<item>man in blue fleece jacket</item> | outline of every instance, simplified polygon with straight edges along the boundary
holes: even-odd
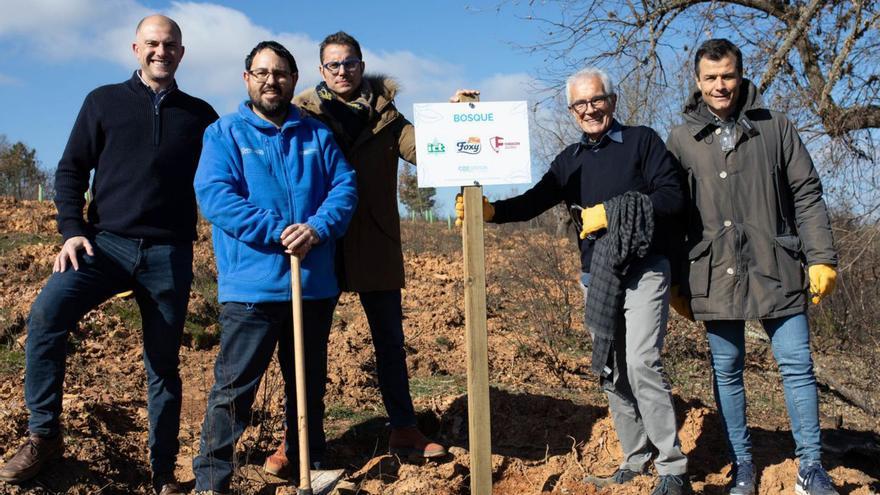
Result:
[[[299,72],[292,54],[275,41],[260,42],[246,58],[244,77],[249,97],[235,113],[223,117],[205,131],[202,155],[195,179],[196,196],[204,216],[213,224],[213,239],[218,271],[221,335],[221,347],[215,365],[215,378],[202,428],[200,454],[193,462],[197,493],[223,493],[229,490],[235,444],[248,423],[256,390],[278,343],[278,355],[287,397],[295,397],[289,253],[301,258],[310,458],[321,463],[325,448],[323,422],[328,340],[333,313],[340,291],[334,272],[335,241],[344,233],[357,203],[355,176],[326,127],[314,119],[302,117],[297,108],[290,104]],[[296,406],[291,402],[287,408],[287,428],[295,432]]]

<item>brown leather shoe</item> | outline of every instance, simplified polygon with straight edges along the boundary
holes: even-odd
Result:
[[[187,493],[177,481],[172,472],[168,474],[158,474],[153,476],[153,487],[156,495],[183,495]]]
[[[285,433],[285,437],[272,455],[266,458],[263,468],[264,472],[282,478],[287,478],[290,472],[290,464],[285,452],[285,447],[286,431]]]
[[[391,453],[396,455],[410,457],[434,458],[446,455],[446,449],[441,445],[431,441],[426,437],[415,427],[393,428],[389,440],[389,445]]]
[[[53,438],[45,438],[34,436],[30,436],[14,455],[0,469],[0,481],[19,483],[29,480],[37,475],[45,463],[62,457],[64,449],[63,438],[60,434]]]

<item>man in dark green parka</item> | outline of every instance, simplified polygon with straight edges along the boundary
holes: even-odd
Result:
[[[838,261],[820,180],[810,157],[793,124],[783,114],[766,109],[755,85],[743,78],[741,50],[725,39],[705,41],[695,55],[695,77],[699,88],[687,102],[684,112],[685,123],[672,129],[666,145],[679,160],[688,179],[687,259],[682,273],[683,288],[670,302],[680,313],[705,322],[712,356],[716,401],[724,423],[734,467],[730,495],[755,494],[755,469],[752,461],[743,382],[745,320],[760,320],[769,336],[783,379],[784,391],[800,465],[796,488],[798,495],[837,494],[821,464],[817,389],[810,351],[807,315],[808,290],[814,304],[833,290]]]

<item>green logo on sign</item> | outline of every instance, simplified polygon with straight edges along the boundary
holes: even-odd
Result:
[[[432,143],[427,143],[427,150],[429,154],[436,154],[445,153],[446,149],[444,144],[440,143],[436,138]]]

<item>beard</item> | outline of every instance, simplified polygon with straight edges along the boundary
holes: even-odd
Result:
[[[287,94],[278,86],[271,87],[282,97],[274,102],[266,102],[261,97],[263,90],[249,91],[250,103],[253,109],[265,116],[270,118],[283,117],[287,115],[291,104],[292,94]]]

